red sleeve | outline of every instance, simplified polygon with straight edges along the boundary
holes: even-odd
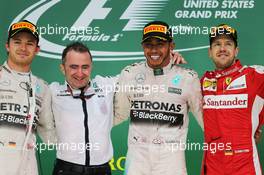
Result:
[[[256,89],[258,97],[259,95],[262,99],[263,101],[264,99],[264,66],[252,66],[250,67],[254,68],[255,72],[253,73],[255,74],[254,79],[255,80],[254,82]]]
[[[264,66],[252,66],[250,67],[254,68],[254,83],[255,89],[257,93],[257,96],[260,97],[260,105],[262,105],[260,114],[259,115],[259,127],[261,127],[261,125],[264,125]]]

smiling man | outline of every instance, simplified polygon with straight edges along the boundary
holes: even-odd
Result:
[[[36,145],[36,134],[37,132],[44,142],[55,142],[55,137],[54,120],[51,111],[51,95],[47,84],[42,80],[32,74],[30,70],[31,64],[39,49],[38,43],[39,41],[39,37],[36,26],[28,21],[25,20],[15,23],[10,26],[6,48],[8,55],[7,61],[0,67],[0,174],[11,175],[37,175],[38,173],[37,163],[34,149]]]
[[[52,175],[111,175],[111,170],[108,163],[111,159],[113,155],[113,150],[110,133],[112,127],[113,113],[113,90],[116,78],[110,78],[98,76],[91,80],[92,62],[92,56],[88,48],[83,43],[75,42],[70,44],[63,50],[62,57],[62,63],[60,66],[61,70],[65,77],[65,84],[61,85],[57,82],[53,82],[50,86],[52,93],[52,107],[55,119],[58,138],[56,163]]]
[[[233,28],[225,24],[222,24],[214,28],[210,34],[209,39],[210,43],[209,54],[215,65],[216,70],[206,72],[201,80],[204,99],[204,104],[203,108],[204,114],[205,138],[205,142],[211,145],[217,145],[217,150],[215,154],[205,150],[203,171],[202,173],[206,175],[240,175],[244,174],[251,175],[260,175],[262,174],[254,136],[258,136],[260,132],[260,128],[263,123],[264,111],[263,105],[264,103],[264,70],[263,66],[242,66],[239,60],[236,58],[238,53],[237,31]]]
[[[115,124],[120,123],[130,117],[128,145],[125,174],[130,175],[173,175],[178,174],[187,175],[185,160],[185,150],[180,149],[186,142],[189,121],[188,112],[192,112],[203,129],[202,108],[201,103],[202,99],[199,79],[197,73],[192,70],[183,68],[175,65],[170,54],[174,47],[173,39],[171,30],[166,23],[159,21],[155,21],[146,24],[143,30],[142,45],[146,61],[134,64],[127,67],[121,72],[118,83],[119,90],[117,90],[114,100],[114,108]]]

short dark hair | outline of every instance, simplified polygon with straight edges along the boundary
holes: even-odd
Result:
[[[65,64],[66,60],[66,56],[69,51],[74,50],[74,51],[82,53],[86,52],[90,53],[89,54],[92,62],[92,56],[90,52],[89,48],[82,43],[78,42],[74,42],[70,44],[66,46],[67,47],[63,50],[62,57],[62,64]]]

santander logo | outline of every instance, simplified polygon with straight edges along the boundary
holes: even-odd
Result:
[[[248,104],[248,95],[246,94],[239,94],[235,95],[231,94],[233,95],[208,95],[204,96],[204,101],[205,103],[203,107],[205,109],[224,109],[241,108],[247,108]]]

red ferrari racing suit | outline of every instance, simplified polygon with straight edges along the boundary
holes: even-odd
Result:
[[[236,60],[235,64],[225,70],[219,71],[206,72],[201,80],[204,103],[203,107],[205,132],[205,141],[209,146],[207,152],[205,150],[203,171],[202,174],[209,175],[261,175],[261,168],[254,138],[254,135],[258,127],[260,127],[263,122],[264,87],[264,70],[262,66],[242,66],[239,60]]]

